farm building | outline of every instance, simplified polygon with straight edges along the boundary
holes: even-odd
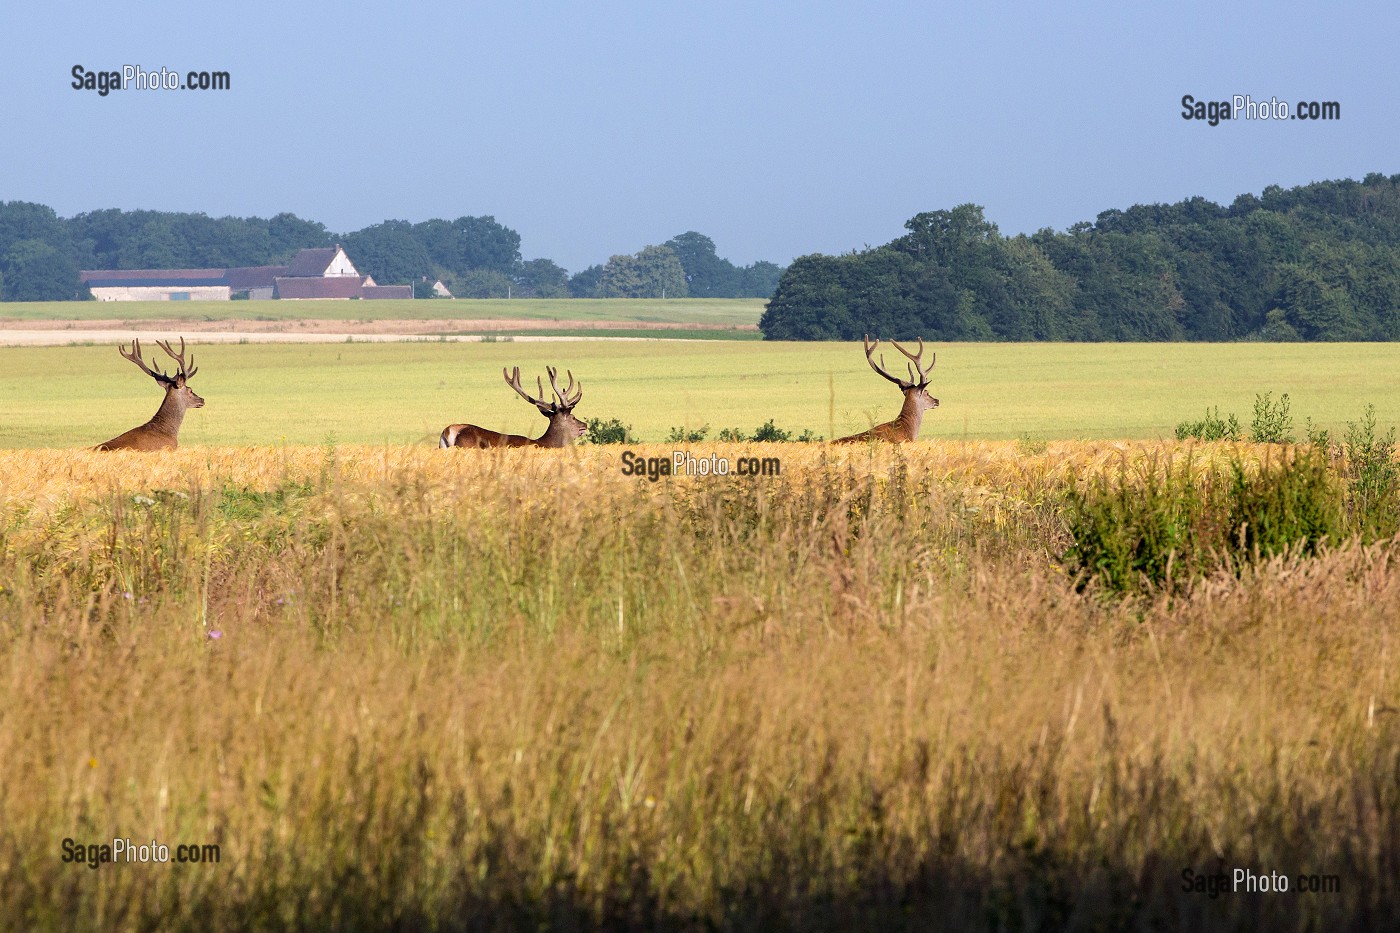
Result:
[[[229,300],[234,297],[246,297],[253,300],[280,299],[349,299],[354,298],[409,299],[413,297],[411,286],[378,286],[370,276],[359,274],[341,246],[301,250],[288,265],[202,269],[90,270],[80,272],[80,281],[90,289],[94,298],[101,301],[200,300]]]
[[[229,300],[231,296],[226,269],[195,269],[175,270],[147,269],[143,270],[93,270],[80,272],[80,282],[88,287],[96,301],[199,300]]]

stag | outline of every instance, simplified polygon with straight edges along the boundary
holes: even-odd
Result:
[[[921,359],[924,348],[922,339],[918,337],[918,351],[912,354],[896,342],[890,341],[895,348],[908,359],[909,379],[903,379],[893,375],[884,368],[883,353],[877,364],[872,355],[880,343],[878,339],[872,344],[867,333],[864,337],[865,353],[868,363],[877,374],[897,385],[904,394],[904,403],[897,418],[857,434],[837,439],[834,443],[849,443],[870,441],[909,442],[916,440],[920,429],[923,412],[939,407],[939,400],[928,393],[928,375],[937,359],[935,353],[926,367],[922,365]]]
[[[186,383],[197,373],[192,354],[187,364],[185,357],[185,342],[182,336],[179,354],[173,351],[167,341],[157,341],[157,345],[178,364],[178,369],[174,376],[167,375],[161,370],[152,370],[143,360],[139,339],[133,339],[132,351],[128,353],[124,345],[119,345],[119,354],[132,362],[164,388],[165,396],[157,412],[148,422],[96,446],[94,450],[131,450],[150,451],[177,448],[179,431],[187,408],[202,408],[205,400],[193,392]]]
[[[531,396],[521,386],[519,367],[514,367],[512,375],[502,370],[505,381],[512,389],[550,420],[544,433],[537,438],[501,433],[470,424],[451,424],[441,432],[440,448],[462,447],[483,449],[498,447],[515,447],[534,446],[546,448],[559,448],[569,446],[586,432],[587,425],[572,415],[572,411],[582,398],[581,382],[576,385],[571,371],[566,371],[570,382],[562,392],[556,383],[557,369],[546,367],[555,401],[546,402],[541,380],[537,377],[538,397]]]

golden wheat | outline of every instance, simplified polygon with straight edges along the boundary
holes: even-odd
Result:
[[[141,456],[42,451],[0,454],[0,915],[34,929],[439,928],[1059,928],[1365,928],[1399,892],[1389,867],[1400,852],[1400,676],[1394,660],[1400,601],[1395,543],[1349,544],[1212,574],[1188,592],[1125,600],[1078,593],[1056,558],[1065,541],[1058,496],[1070,485],[1106,472],[1160,469],[1169,457],[1205,468],[1268,458],[1268,447],[972,442],[840,449],[819,445],[679,445],[703,455],[782,458],[780,477],[627,477],[617,448],[487,453],[375,447],[193,449]],[[61,861],[62,839],[98,843],[113,838],[220,844],[218,865],[75,865]],[[1183,892],[1182,869],[1210,873],[1220,866],[1339,878],[1341,891],[1279,898]],[[640,456],[669,457],[675,444],[630,447]]]

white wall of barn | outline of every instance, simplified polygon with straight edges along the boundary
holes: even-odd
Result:
[[[102,301],[165,301],[172,300],[172,294],[184,295],[188,300],[230,300],[232,290],[227,286],[110,286],[90,288],[95,300]]]

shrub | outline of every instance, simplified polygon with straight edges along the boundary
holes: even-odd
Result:
[[[1224,440],[1237,441],[1241,439],[1241,428],[1233,412],[1225,420],[1219,416],[1218,407],[1207,410],[1205,417],[1197,421],[1180,422],[1176,427],[1175,433],[1177,440],[1195,439],[1203,441],[1215,441]]]
[[[1174,569],[1181,569],[1184,564],[1203,564],[1207,558],[1204,536],[1193,526],[1201,524],[1211,510],[1214,484],[1201,481],[1188,464],[1179,469],[1170,458],[1160,469],[1155,457],[1136,475],[1124,464],[1112,478],[1106,473],[1098,474],[1087,488],[1071,488],[1068,493],[1068,522],[1074,542],[1063,557],[1070,571],[1079,576],[1081,588],[1096,579],[1114,591],[1148,589],[1168,583]]]
[[[1294,439],[1292,435],[1293,422],[1290,412],[1290,402],[1288,393],[1283,393],[1276,403],[1272,401],[1271,393],[1256,394],[1254,406],[1254,415],[1251,425],[1251,441],[1258,443],[1292,443]]]
[[[584,437],[585,442],[593,444],[610,444],[637,443],[637,438],[632,434],[631,425],[625,425],[616,417],[605,422],[600,418],[590,418],[587,422],[587,432]]]
[[[666,439],[667,443],[693,443],[703,441],[708,434],[709,426],[705,425],[692,431],[682,427],[672,427]]]
[[[767,422],[756,428],[751,440],[763,442],[787,442],[793,438],[791,432],[778,428],[771,417]]]
[[[1324,540],[1338,541],[1344,534],[1344,516],[1341,496],[1324,454],[1316,449],[1302,448],[1284,454],[1279,464],[1267,464],[1250,473],[1238,461],[1231,465],[1232,480],[1229,493],[1229,539],[1219,544],[1243,561],[1280,554],[1296,548],[1311,555]]]
[[[1343,473],[1347,486],[1346,495],[1349,517],[1356,530],[1367,540],[1391,536],[1400,531],[1400,470],[1395,463],[1395,432],[1393,428],[1382,437],[1376,437],[1375,406],[1368,403],[1359,422],[1349,422],[1343,445]]]
[[[739,443],[752,441],[759,442],[814,442],[823,440],[822,436],[814,434],[810,429],[806,429],[794,439],[792,432],[776,426],[772,418],[753,430],[753,434],[749,434],[738,428],[722,428],[717,436],[718,441]]]
[[[1148,591],[1190,580],[1223,565],[1238,569],[1256,560],[1297,549],[1311,555],[1326,540],[1339,540],[1347,531],[1342,495],[1321,451],[1296,450],[1254,470],[1233,461],[1227,478],[1214,471],[1200,471],[1149,461],[1136,471],[1121,467],[1116,475],[1099,473],[1088,486],[1072,488],[1067,495],[1067,519],[1073,543],[1062,557],[1068,570],[1079,577],[1081,589],[1093,579],[1116,592]]]

